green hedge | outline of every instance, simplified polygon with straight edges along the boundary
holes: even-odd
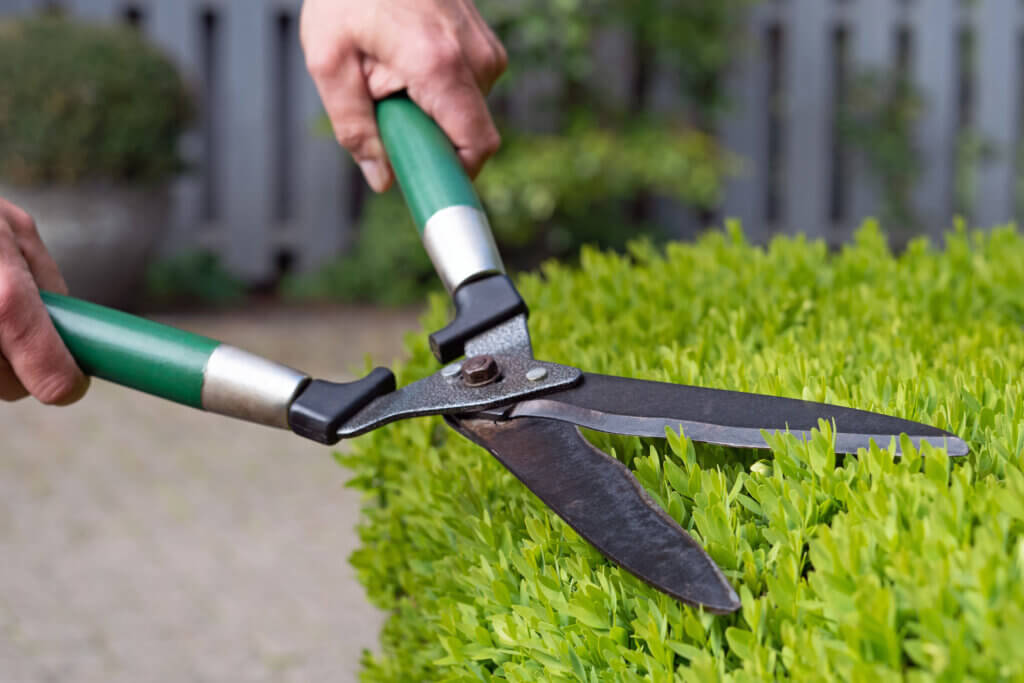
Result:
[[[741,592],[744,608],[734,616],[714,617],[676,603],[611,565],[533,497],[489,455],[431,419],[401,422],[361,439],[343,460],[368,496],[354,563],[374,602],[393,613],[384,630],[382,655],[364,658],[366,680],[544,681],[837,679],[866,681],[1019,679],[1024,671],[1024,395],[1024,239],[1011,227],[982,235],[956,230],[939,251],[918,240],[894,257],[876,226],[868,225],[839,253],[800,238],[779,238],[763,249],[745,243],[737,227],[661,251],[639,243],[628,256],[585,251],[578,270],[554,264],[518,283],[532,310],[531,324],[537,356],[601,372],[828,401],[934,423],[969,439],[973,455],[955,462],[931,447],[897,461],[885,450],[837,460],[826,433],[807,445],[785,436],[774,439],[772,453],[710,447],[677,437],[662,441],[591,434],[595,443],[624,460],[658,503],[702,542]],[[421,335],[411,340],[412,360],[398,371],[403,384],[437,368]],[[444,301],[436,297],[424,325],[430,331],[447,321]]]

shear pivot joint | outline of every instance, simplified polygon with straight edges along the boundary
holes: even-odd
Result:
[[[482,386],[493,382],[499,378],[499,367],[493,356],[485,355],[471,357],[464,362],[462,369],[463,381],[467,386],[474,387]]]
[[[463,284],[453,294],[456,311],[455,319],[446,327],[430,335],[431,349],[440,362],[447,363],[465,354],[465,343],[472,338],[520,314],[528,313],[526,305],[508,277],[504,275],[493,275]]]

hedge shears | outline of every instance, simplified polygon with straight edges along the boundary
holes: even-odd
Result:
[[[683,432],[690,440],[741,448],[768,449],[766,436],[783,431],[807,440],[822,419],[835,424],[835,452],[852,454],[874,442],[885,448],[905,435],[916,445],[928,443],[956,456],[967,454],[967,443],[944,430],[891,416],[794,399],[601,375],[534,358],[527,321],[527,306],[506,274],[484,211],[447,138],[436,124],[403,94],[377,102],[378,125],[398,182],[435,268],[454,301],[453,322],[429,336],[432,350],[442,367],[435,373],[398,389],[392,372],[378,367],[362,378],[345,384],[323,380],[219,342],[84,301],[44,292],[43,297],[56,327],[82,369],[90,375],[200,409],[292,431],[326,445],[408,418],[440,414],[451,428],[490,452],[544,503],[604,555],[649,584],[683,602],[720,614],[739,608],[739,598],[719,568],[695,540],[652,500],[625,465],[588,443],[579,427],[624,435],[665,438],[667,429]]]

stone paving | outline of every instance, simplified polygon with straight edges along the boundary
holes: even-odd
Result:
[[[69,409],[46,408],[29,400],[0,407],[0,683],[297,682],[355,681],[362,649],[375,647],[383,615],[369,605],[347,559],[357,542],[353,528],[358,515],[359,493],[343,487],[346,474],[326,449],[285,433],[206,414],[96,381],[86,399]],[[163,316],[164,321],[215,337],[325,377],[341,377],[361,364],[365,351],[384,365],[399,354],[402,334],[416,325],[413,312],[326,311],[262,311],[239,315]]]

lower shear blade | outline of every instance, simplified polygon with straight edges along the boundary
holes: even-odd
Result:
[[[449,425],[490,452],[541,500],[603,554],[655,588],[682,601],[714,613],[731,613],[740,607],[738,596],[717,566],[696,541],[657,505],[623,464],[591,445],[574,425],[545,419],[527,418],[502,421],[458,416],[445,416]]]

